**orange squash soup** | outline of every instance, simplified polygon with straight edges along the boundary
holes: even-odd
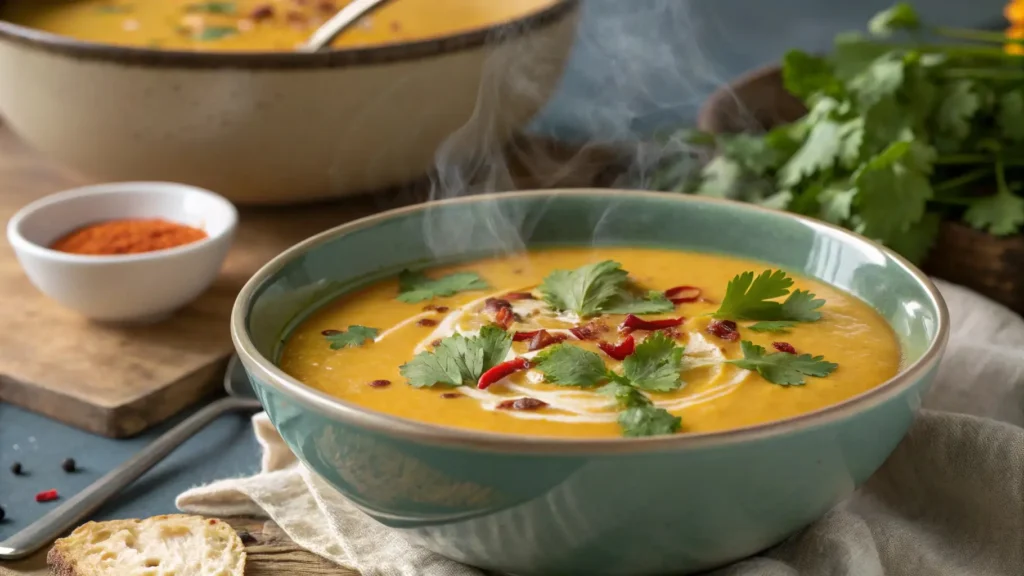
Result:
[[[346,0],[9,0],[0,9],[0,18],[14,23],[86,41],[140,47],[213,51],[291,51],[307,40],[313,31],[347,4]],[[423,40],[483,29],[533,14],[556,4],[558,0],[400,0],[387,2],[341,34],[332,44],[336,47],[360,47]]]
[[[871,307],[838,289],[752,261],[718,255],[644,248],[558,248],[410,273],[343,296],[305,319],[285,342],[279,364],[285,372],[312,387],[365,408],[433,424],[502,433],[568,437],[642,436],[718,431],[783,419],[833,405],[879,385],[896,374],[901,364],[901,350],[892,329]]]

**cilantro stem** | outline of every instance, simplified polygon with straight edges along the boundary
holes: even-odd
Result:
[[[943,70],[943,75],[952,78],[970,78],[1000,80],[1024,80],[1024,70],[1006,69],[963,68],[951,68]]]
[[[992,166],[986,166],[965,173],[957,177],[933,185],[933,192],[944,192],[956,189],[964,185],[981,179],[992,174]]]
[[[997,159],[993,156],[981,154],[954,154],[938,157],[934,162],[935,165],[958,165],[981,164],[990,164],[995,163]],[[1006,166],[1024,166],[1024,158],[1019,159],[1002,160]]]
[[[941,54],[949,56],[982,57],[1016,61],[1020,61],[1024,56],[1005,52],[1002,47],[992,46],[957,45],[931,44],[915,44],[885,43],[880,42],[872,44],[892,50],[914,51],[919,52]]]
[[[931,31],[938,35],[950,38],[983,42],[990,42],[999,44],[1012,43],[1018,44],[1024,43],[1024,39],[1015,39],[1009,38],[1002,32],[958,28],[934,27]]]

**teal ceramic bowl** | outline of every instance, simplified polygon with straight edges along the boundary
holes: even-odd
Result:
[[[924,275],[892,252],[862,238],[823,223],[749,205],[678,195],[624,191],[575,190],[526,192],[474,197],[395,210],[347,224],[313,237],[272,260],[243,288],[232,313],[233,343],[271,419],[298,459],[369,515],[418,544],[466,564],[522,575],[637,575],[693,572],[729,563],[768,548],[815,520],[846,497],[879,467],[904,436],[937,369],[948,336],[948,314],[939,293]],[[758,259],[842,288],[874,306],[888,321],[903,343],[904,367],[894,379],[838,405],[786,420],[723,432],[638,439],[562,439],[493,434],[420,423],[370,411],[306,387],[274,366],[281,343],[298,321],[333,297],[410,267],[482,257],[527,247],[592,244],[654,246],[723,253]]]

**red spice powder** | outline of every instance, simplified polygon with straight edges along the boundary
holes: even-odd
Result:
[[[172,248],[195,242],[207,238],[206,232],[200,229],[160,219],[124,219],[97,223],[80,228],[59,239],[50,246],[52,249],[74,254],[97,255],[109,255],[143,253]]]

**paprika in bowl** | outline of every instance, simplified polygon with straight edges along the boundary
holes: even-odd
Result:
[[[95,320],[113,322],[149,322],[159,320],[191,302],[213,283],[226,256],[238,220],[233,204],[213,192],[182,184],[159,182],[127,182],[83,187],[48,196],[26,206],[10,219],[7,229],[8,240],[31,283],[50,298]]]

